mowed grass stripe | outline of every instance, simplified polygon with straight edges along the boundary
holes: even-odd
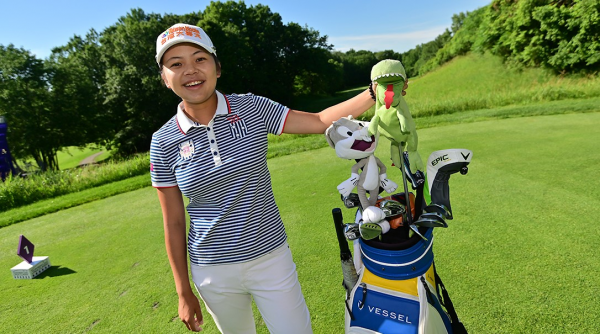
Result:
[[[594,178],[584,181],[580,172],[598,164],[600,156],[594,153],[595,143],[600,139],[593,126],[600,118],[600,113],[578,115],[534,117],[436,128],[420,131],[420,152],[427,152],[452,147],[472,149],[475,154],[470,173],[466,176],[454,175],[450,181],[452,203],[456,218],[447,230],[438,230],[435,249],[438,267],[453,297],[461,315],[476,333],[562,333],[572,331],[593,332],[597,322],[598,313],[590,314],[596,298],[585,291],[598,281],[592,278],[581,291],[577,285],[591,272],[579,268],[598,269],[598,261],[592,262],[597,229],[587,232],[587,227],[598,213],[598,198],[587,188],[598,188],[598,180]],[[326,200],[341,206],[334,187],[347,177],[351,162],[346,162],[343,169],[332,159],[326,161],[320,174],[308,179],[298,180],[292,175],[286,175],[285,170],[295,170],[297,162],[290,157],[276,162],[289,161],[274,175],[282,175],[289,188],[305,191],[283,191],[277,198],[290,197],[285,202],[290,203],[294,197],[313,197],[314,201],[296,203],[291,214],[295,219],[292,229],[303,230],[303,235],[314,235],[321,223],[330,227],[326,240],[335,240],[330,215],[331,206],[321,202]],[[335,256],[336,244],[323,244],[323,238],[307,247],[311,237],[298,240],[311,263],[320,263],[321,271],[316,273],[312,264],[304,272],[314,282],[332,267],[339,272],[339,264]],[[339,292],[338,280],[334,279],[334,284],[322,283],[315,289],[308,289],[307,298],[314,292],[314,299],[333,300]],[[337,319],[343,316],[343,304],[338,304],[338,309],[324,307],[318,316]],[[586,304],[568,307],[576,309],[577,315],[559,311],[581,299],[588,300]],[[388,158],[386,143],[382,141],[377,154],[384,161]],[[310,219],[311,211],[323,212],[324,217],[316,221]],[[315,161],[323,158],[303,155],[302,160]],[[322,253],[329,254],[329,260],[313,258]],[[344,210],[346,221],[352,220],[350,210]],[[392,168],[393,180],[400,180],[399,176]],[[320,184],[327,184],[328,190],[320,190]],[[580,242],[589,237],[591,242]],[[564,251],[573,248],[574,253]],[[505,319],[501,325],[498,319]]]
[[[9,333],[17,333],[23,328],[39,333],[82,333],[95,321],[94,332],[132,333],[137,332],[167,332],[174,325],[164,321],[156,321],[164,311],[164,318],[173,318],[178,310],[160,307],[154,308],[155,303],[161,306],[176,298],[173,290],[166,287],[172,285],[163,239],[159,208],[154,189],[148,187],[137,191],[115,196],[38,218],[2,229],[0,263],[7,268],[14,262],[14,235],[24,234],[36,244],[36,255],[49,255],[54,270],[50,270],[39,279],[28,281],[11,280],[9,276],[3,283],[12,283],[1,288],[3,296],[11,296],[10,303],[2,303],[2,328],[7,328]],[[29,315],[22,319],[21,314]],[[42,319],[37,322],[30,319]],[[56,271],[60,276],[53,276]]]
[[[51,213],[119,194],[146,187],[151,186],[150,176],[149,171],[147,174],[135,176],[122,180],[108,183],[103,185],[56,197],[39,201],[25,206],[12,209],[2,212],[0,216],[0,228],[45,215]]]
[[[594,221],[599,212],[598,180],[589,169],[600,164],[600,156],[595,151],[600,135],[593,126],[600,118],[600,113],[575,115],[550,116],[515,119],[498,122],[480,122],[476,127],[460,125],[449,127],[457,138],[451,140],[459,147],[470,148],[475,152],[470,173],[465,177],[455,176],[450,180],[453,208],[456,213],[456,224],[450,221],[450,229],[438,233],[435,250],[440,272],[446,280],[464,319],[475,333],[593,333],[598,324],[599,312],[590,310],[598,301],[598,277],[589,275],[600,270],[595,243],[600,232]],[[438,147],[449,134],[442,127],[422,140],[422,147],[434,143]]]
[[[466,123],[503,118],[515,118],[533,116],[572,113],[584,113],[600,111],[600,98],[556,101],[520,106],[510,106],[499,108],[461,112],[448,115],[441,115],[433,117],[422,117],[414,119],[420,132],[425,128],[444,126],[453,124]],[[39,201],[29,205],[5,211],[0,214],[0,228],[6,226],[43,215],[120,193],[144,187],[149,181],[149,175],[142,175],[81,191],[77,193],[60,196],[50,199]],[[278,136],[270,135],[269,144],[268,158],[298,153],[328,146],[323,136],[307,135],[284,135]],[[585,168],[594,168],[593,164],[588,164]]]
[[[594,257],[599,232],[593,221],[598,214],[598,179],[590,175],[600,159],[593,149],[600,138],[594,126],[600,121],[600,112],[512,119],[446,126],[419,131],[420,151],[424,159],[434,150],[449,148],[469,148],[475,153],[468,175],[452,175],[450,183],[452,205],[456,219],[449,221],[450,228],[436,231],[435,253],[437,265],[462,319],[471,333],[593,333],[600,324],[598,309],[598,260]],[[2,296],[0,326],[6,333],[16,333],[26,328],[39,333],[72,332],[126,333],[137,332],[183,333],[187,331],[177,319],[177,300],[164,247],[160,210],[154,189],[147,187],[13,225],[0,229],[0,264],[6,271],[0,286]],[[338,249],[330,209],[343,206],[335,187],[348,177],[353,161],[338,159],[332,149],[325,148],[269,160],[276,199],[280,207],[316,333],[341,333],[343,329],[343,293]],[[36,255],[50,255],[54,267],[40,279],[28,281],[12,279],[8,270],[20,261],[15,254],[18,234],[26,234],[36,245]],[[389,166],[388,142],[383,138],[376,154]],[[218,333],[206,311],[205,333]],[[399,185],[401,181],[398,169],[390,168],[388,173]],[[352,220],[353,210],[343,209],[346,221]],[[259,323],[259,333],[267,333],[265,326]]]

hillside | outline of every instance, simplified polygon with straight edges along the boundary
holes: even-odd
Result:
[[[600,79],[596,76],[570,76],[564,77],[555,75],[551,71],[538,68],[513,68],[505,66],[500,57],[487,54],[470,53],[456,58],[437,69],[422,76],[410,79],[410,85],[406,99],[414,116],[419,117],[454,113],[462,111],[493,108],[511,105],[520,105],[569,99],[585,99],[595,97],[600,97]]]
[[[571,104],[576,112],[595,110],[599,104],[589,99],[600,98],[600,78],[596,75],[577,75],[565,76],[557,75],[548,69],[511,67],[504,64],[501,57],[488,54],[471,53],[457,57],[427,74],[409,79],[409,88],[405,97],[417,124],[425,117],[454,114],[458,112],[471,111],[486,112],[481,110],[511,106],[520,106],[514,112],[522,116],[527,116],[527,112],[523,113],[524,106],[531,108],[544,108],[545,103],[556,101],[564,101],[558,105],[552,104],[552,108],[558,108],[556,113],[568,112]],[[308,98],[298,99],[289,107],[312,112],[317,112],[351,97],[367,87],[363,86],[340,92],[333,97],[321,98]],[[372,117],[373,109],[361,117],[366,120]],[[577,103],[569,102],[578,99]]]

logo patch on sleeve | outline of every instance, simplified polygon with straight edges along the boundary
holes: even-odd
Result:
[[[179,153],[181,157],[185,160],[186,160],[192,157],[194,153],[194,144],[192,140],[189,140],[179,144]]]

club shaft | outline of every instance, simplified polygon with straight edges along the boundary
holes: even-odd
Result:
[[[343,224],[343,216],[340,208],[333,208],[332,213],[337,237],[340,250],[340,256],[342,260],[346,260],[352,257],[351,251],[350,250],[344,233]]]
[[[412,212],[410,204],[410,196],[408,191],[407,180],[404,161],[404,151],[402,151],[401,154],[401,158],[400,160],[401,164],[400,169],[402,173],[403,184],[405,197],[406,201],[407,215],[406,215],[408,222],[409,225],[412,224],[413,217],[412,216]]]

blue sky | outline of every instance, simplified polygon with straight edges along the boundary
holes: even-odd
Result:
[[[390,50],[405,52],[420,44],[431,41],[451,25],[453,14],[469,11],[488,5],[492,0],[389,0],[385,1],[325,0],[245,0],[247,6],[261,4],[269,6],[272,11],[280,14],[284,23],[294,22],[312,28],[329,37],[328,41],[337,50],[346,51],[350,49],[375,51]],[[129,12],[131,8],[140,8],[149,13],[164,13],[183,14],[204,10],[210,2],[201,0],[180,1],[96,0],[36,0],[24,1],[0,0],[0,45],[12,44],[30,51],[39,58],[48,58],[53,47],[65,45],[72,36],[77,35],[84,36],[91,28],[101,31],[117,22],[118,18]]]

